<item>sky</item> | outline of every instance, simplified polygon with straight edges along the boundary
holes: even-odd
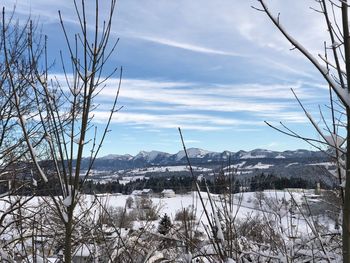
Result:
[[[187,147],[195,147],[213,151],[234,151],[261,148],[272,150],[314,149],[303,141],[286,136],[267,126],[264,121],[277,125],[281,121],[296,132],[309,137],[317,137],[290,90],[294,90],[317,122],[321,120],[318,105],[324,108],[328,101],[328,87],[320,75],[305,58],[284,39],[264,13],[250,6],[260,7],[258,1],[252,0],[190,0],[119,0],[113,22],[112,41],[120,38],[116,51],[110,59],[110,68],[123,66],[123,78],[118,105],[124,107],[113,118],[109,133],[104,143],[100,156],[108,154],[136,154],[140,151],[158,150],[176,154],[182,147],[177,127],[181,127]],[[48,0],[2,0],[2,6],[11,11],[16,3],[16,17],[23,21],[29,15],[39,23],[43,33],[48,36],[49,59],[55,62],[50,74],[62,77],[62,69],[58,62],[59,51],[67,52],[62,30],[59,24],[58,11],[60,9],[68,32],[77,32],[77,21],[71,0],[52,1]],[[314,55],[323,54],[323,42],[328,38],[322,16],[309,7],[317,8],[316,1],[294,0],[267,0],[270,10],[280,17],[280,21],[290,33]],[[102,106],[95,112],[94,123],[102,132],[118,81],[118,74],[108,81],[107,86],[96,101]],[[107,15],[109,1],[103,0],[100,8],[101,16]],[[88,16],[92,14],[91,1],[87,1]]]

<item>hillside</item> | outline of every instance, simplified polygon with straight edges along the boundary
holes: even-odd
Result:
[[[195,175],[208,177],[216,175],[223,172],[226,175],[234,173],[238,179],[243,180],[262,173],[291,178],[302,178],[315,182],[320,181],[329,186],[334,186],[336,183],[336,179],[333,175],[335,171],[335,167],[328,156],[324,152],[316,151],[300,150],[279,152],[262,149],[257,149],[250,151],[244,151],[232,152],[228,151],[218,152],[211,152],[206,150],[195,148],[189,148],[188,155]],[[95,180],[115,180],[127,177],[161,176],[176,175],[190,175],[184,150],[174,154],[156,151],[142,151],[135,156],[129,155],[109,155],[97,159],[93,168],[92,177]],[[87,159],[84,163],[86,169],[87,163]]]

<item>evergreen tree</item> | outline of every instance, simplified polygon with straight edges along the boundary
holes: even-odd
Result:
[[[163,217],[161,219],[159,223],[158,230],[159,233],[163,235],[164,235],[168,234],[172,226],[171,220],[170,220],[169,216],[165,213]]]

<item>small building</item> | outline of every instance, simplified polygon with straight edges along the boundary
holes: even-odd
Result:
[[[142,194],[142,190],[135,190],[133,191],[132,191],[131,195],[137,196],[141,196]]]
[[[80,244],[75,251],[72,256],[72,261],[75,263],[86,263],[91,262],[91,258],[93,254],[92,247],[84,244]]]
[[[172,189],[164,189],[161,193],[161,197],[168,198],[175,197],[175,195],[176,195],[174,190]]]
[[[145,197],[151,197],[152,193],[153,195],[153,190],[151,189],[145,189],[141,190],[136,190],[132,191],[131,195]]]
[[[153,190],[151,189],[143,189],[142,192],[141,196],[145,197],[149,197],[153,194]]]

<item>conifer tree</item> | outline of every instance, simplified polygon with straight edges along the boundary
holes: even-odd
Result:
[[[172,226],[171,220],[170,220],[169,216],[165,213],[163,217],[161,219],[159,223],[158,230],[159,233],[163,235],[164,235],[168,234]]]

